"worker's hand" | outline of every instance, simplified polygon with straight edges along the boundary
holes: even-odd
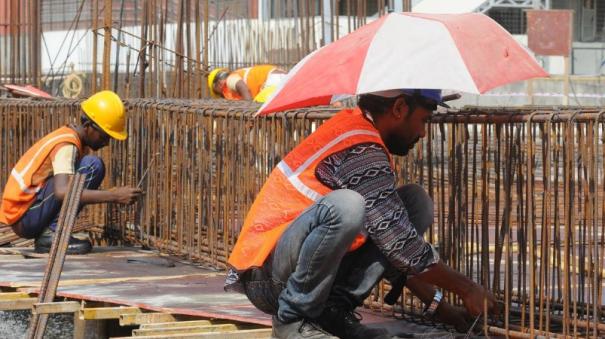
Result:
[[[436,312],[435,316],[435,320],[439,321],[439,322],[453,326],[457,332],[462,333],[466,333],[472,325],[474,319],[464,308],[452,305],[443,300],[439,305]]]
[[[472,316],[476,316],[484,312],[484,301],[487,302],[487,309],[489,314],[496,315],[500,315],[500,308],[494,296],[480,285],[475,283],[467,289],[467,292],[460,296],[463,301],[464,305],[467,310]]]
[[[110,189],[114,196],[113,201],[120,204],[124,204],[128,205],[132,204],[143,194],[142,190],[138,188],[134,188],[126,186],[127,187],[118,187]]]

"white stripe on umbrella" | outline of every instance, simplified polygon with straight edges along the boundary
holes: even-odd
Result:
[[[480,93],[484,93],[488,90],[505,84],[537,77],[545,77],[549,74],[537,63],[525,47],[515,41],[511,34],[487,15],[476,13],[471,13],[456,15],[437,15],[431,14],[407,13],[412,16],[441,22],[446,26]],[[459,29],[471,22],[477,27],[482,29]]]
[[[401,87],[405,83],[414,84],[414,88],[431,88],[435,89],[452,88],[470,93],[479,93],[458,49],[445,25],[438,21],[401,15],[401,16],[390,15],[377,32],[369,48],[357,87],[357,93],[367,93]],[[400,67],[393,68],[393,64]],[[399,40],[399,43],[392,43]],[[409,29],[414,26],[414,30]]]

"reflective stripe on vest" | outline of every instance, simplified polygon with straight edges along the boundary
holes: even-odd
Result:
[[[249,68],[244,68],[244,73],[243,78],[242,76],[244,82],[247,84],[248,82],[248,77],[252,68],[253,67],[247,67]]]
[[[45,180],[34,186],[32,180],[34,175],[50,154],[55,146],[62,143],[69,143],[76,146],[81,155],[82,147],[77,132],[68,127],[62,127],[50,133],[33,145],[19,160],[11,171],[10,175],[4,189],[2,200],[0,204],[0,223],[11,225],[18,221],[23,215],[34,201],[36,193],[43,187]]]
[[[38,185],[33,191],[24,181],[24,177],[33,165],[35,161],[46,148],[51,144],[55,143],[61,139],[72,139],[74,144],[79,143],[79,138],[75,135],[71,133],[67,133],[65,134],[61,134],[48,139],[43,145],[39,146],[37,151],[26,165],[20,172],[16,170],[16,167],[11,170],[11,175],[17,182],[21,190],[26,193],[37,193],[42,185]],[[62,140],[59,142],[64,142],[67,140]]]
[[[247,215],[240,234],[228,261],[231,266],[240,271],[262,265],[277,243],[282,234],[291,222],[297,218],[305,209],[332,191],[315,177],[315,169],[326,157],[361,143],[377,143],[386,149],[375,127],[357,110],[343,110],[327,121],[289,153],[274,169],[258,194]],[[364,243],[365,236],[360,235],[352,245],[351,249],[356,249]]]
[[[328,150],[343,140],[357,135],[372,135],[370,136],[380,137],[380,135],[376,132],[364,130],[356,130],[347,132],[335,138],[310,157],[294,172],[290,168],[283,160],[276,166],[288,179],[291,184],[302,194],[311,200],[315,201],[324,196],[310,188],[303,183],[298,176],[304,171],[318,158]]]

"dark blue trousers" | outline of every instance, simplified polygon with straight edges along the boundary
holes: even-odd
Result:
[[[36,199],[32,205],[16,225],[12,229],[21,237],[30,239],[38,237],[47,226],[54,232],[56,228],[62,202],[55,197],[54,192],[54,178],[50,178],[36,195]],[[102,159],[96,156],[86,155],[76,164],[77,172],[86,175],[85,184],[85,189],[98,189],[105,176],[105,167]],[[80,205],[80,210],[84,206]]]

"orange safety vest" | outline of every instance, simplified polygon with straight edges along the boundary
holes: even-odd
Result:
[[[36,193],[44,186],[45,181],[37,185],[32,185],[32,179],[34,175],[49,156],[55,146],[62,143],[70,143],[75,145],[81,155],[82,151],[81,141],[76,131],[66,126],[64,126],[50,133],[37,142],[21,157],[12,170],[5,187],[0,207],[0,222],[8,225],[12,225],[18,221],[25,213],[35,200]]]
[[[243,226],[228,262],[236,270],[243,271],[252,267],[260,267],[274,248],[285,229],[308,207],[333,190],[319,181],[315,175],[316,167],[328,156],[356,145],[369,142],[379,144],[386,149],[379,133],[371,122],[366,119],[360,108],[342,110],[322,125],[286,156],[272,172],[260,191],[247,215]],[[352,244],[350,250],[358,249],[365,241],[365,236],[360,233]]]
[[[273,65],[258,65],[256,66],[234,70],[231,74],[236,74],[240,76],[250,91],[253,99],[261,91],[270,73],[277,68]],[[224,86],[223,91],[223,95],[225,99],[234,100],[242,100],[241,95],[237,91],[229,89],[228,86]]]

